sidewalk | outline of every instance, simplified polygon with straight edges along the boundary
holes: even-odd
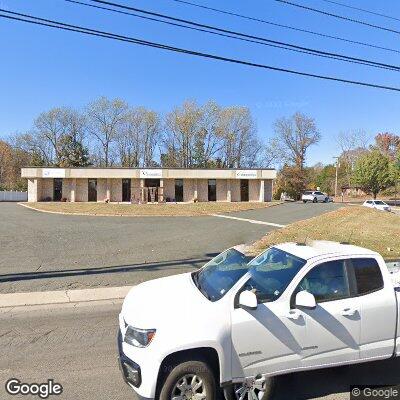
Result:
[[[123,299],[128,293],[132,286],[124,286],[120,287],[114,287],[90,289],[67,290],[59,291],[35,292],[0,294],[0,309],[19,307],[25,307],[45,305],[70,304],[84,303],[109,300],[114,300]]]

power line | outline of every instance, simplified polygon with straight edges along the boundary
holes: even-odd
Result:
[[[90,7],[122,14],[158,22],[165,24],[202,32],[233,39],[262,45],[296,52],[321,57],[372,67],[386,69],[396,71],[400,71],[400,67],[398,66],[383,64],[368,60],[353,58],[333,53],[321,53],[315,49],[311,51],[305,47],[304,50],[297,48],[289,47],[285,44],[273,44],[274,42],[270,43],[269,39],[264,39],[263,41],[239,37],[232,34],[223,33],[211,31],[207,29],[184,25],[180,23],[161,20],[154,17],[145,16],[126,11],[117,10],[112,8],[96,5],[86,3],[76,0],[65,0],[69,2]],[[127,6],[121,5],[122,8]],[[213,28],[214,29],[220,29],[218,28]]]
[[[111,39],[134,44],[138,44],[143,46],[150,47],[211,59],[237,64],[275,71],[289,73],[295,75],[310,77],[326,80],[386,90],[400,92],[400,88],[396,87],[375,84],[367,82],[357,81],[329,76],[321,75],[262,64],[236,59],[221,56],[213,54],[200,52],[176,47],[155,42],[146,41],[141,39],[116,34],[84,27],[63,23],[58,21],[50,20],[30,15],[10,11],[0,8],[0,12],[12,15],[0,14],[0,18],[5,18],[11,20],[49,27],[62,30],[75,32],[93,36]]]
[[[319,32],[312,31],[288,25],[281,24],[266,20],[241,14],[235,13],[230,11],[224,10],[202,5],[188,1],[182,0],[171,0],[173,1],[187,5],[212,11],[218,13],[232,16],[261,23],[296,31],[309,34],[315,35],[321,37],[328,38],[345,42],[364,46],[378,49],[391,52],[400,53],[400,51],[396,49],[385,47],[364,42],[357,41],[341,37],[326,34]]]
[[[336,1],[330,0],[321,0],[326,2],[337,5],[351,9],[359,11],[373,15],[390,19],[398,21],[400,21],[400,18],[393,17],[388,15],[369,10],[353,6],[342,3]]]
[[[328,16],[355,23],[370,27],[381,30],[386,31],[393,33],[400,34],[400,31],[376,25],[363,21],[343,16],[336,14],[331,13],[303,5],[286,0],[273,0],[280,3],[289,5],[303,9],[321,14]]]
[[[381,67],[398,70],[400,67],[395,65],[387,64],[365,59],[358,58],[341,54],[323,51],[274,40],[269,39],[262,37],[246,34],[239,32],[224,29],[184,19],[174,17],[167,15],[145,10],[136,8],[113,2],[101,0],[89,0],[89,1],[100,4],[104,4],[126,10],[138,12],[146,15],[150,15],[154,17],[160,17],[175,22],[182,23],[223,33],[243,37],[247,39],[257,40],[272,44],[290,47],[294,49],[310,52],[320,55],[337,57],[345,61],[351,60],[349,61],[376,67]],[[65,0],[69,2],[76,2],[76,0]]]

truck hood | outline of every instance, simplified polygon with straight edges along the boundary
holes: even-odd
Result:
[[[212,303],[202,295],[195,285],[192,279],[191,273],[176,275],[144,282],[132,288],[125,299],[122,308],[121,316],[127,324],[137,328],[150,329],[154,328],[158,329],[169,324],[179,323],[181,325],[187,322],[192,318],[198,318],[200,314],[207,313],[212,305]]]

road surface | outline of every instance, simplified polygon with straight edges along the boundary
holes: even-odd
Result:
[[[41,309],[34,311],[5,312],[0,310],[0,400],[11,400],[16,397],[5,394],[5,382],[12,377],[28,383],[40,383],[52,378],[63,386],[63,394],[51,399],[88,400],[123,400],[136,399],[131,389],[124,384],[117,365],[117,349],[116,345],[117,317],[121,304],[92,304],[77,307]],[[288,375],[279,380],[277,392],[274,398],[279,400],[322,399],[339,400],[349,399],[349,388],[351,384],[400,384],[400,359],[363,364],[358,366],[338,368]]]

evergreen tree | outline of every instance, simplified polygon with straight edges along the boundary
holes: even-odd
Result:
[[[59,167],[85,167],[90,165],[89,156],[88,150],[82,143],[75,140],[72,135],[64,135],[59,142],[59,147],[58,151],[59,155]]]

